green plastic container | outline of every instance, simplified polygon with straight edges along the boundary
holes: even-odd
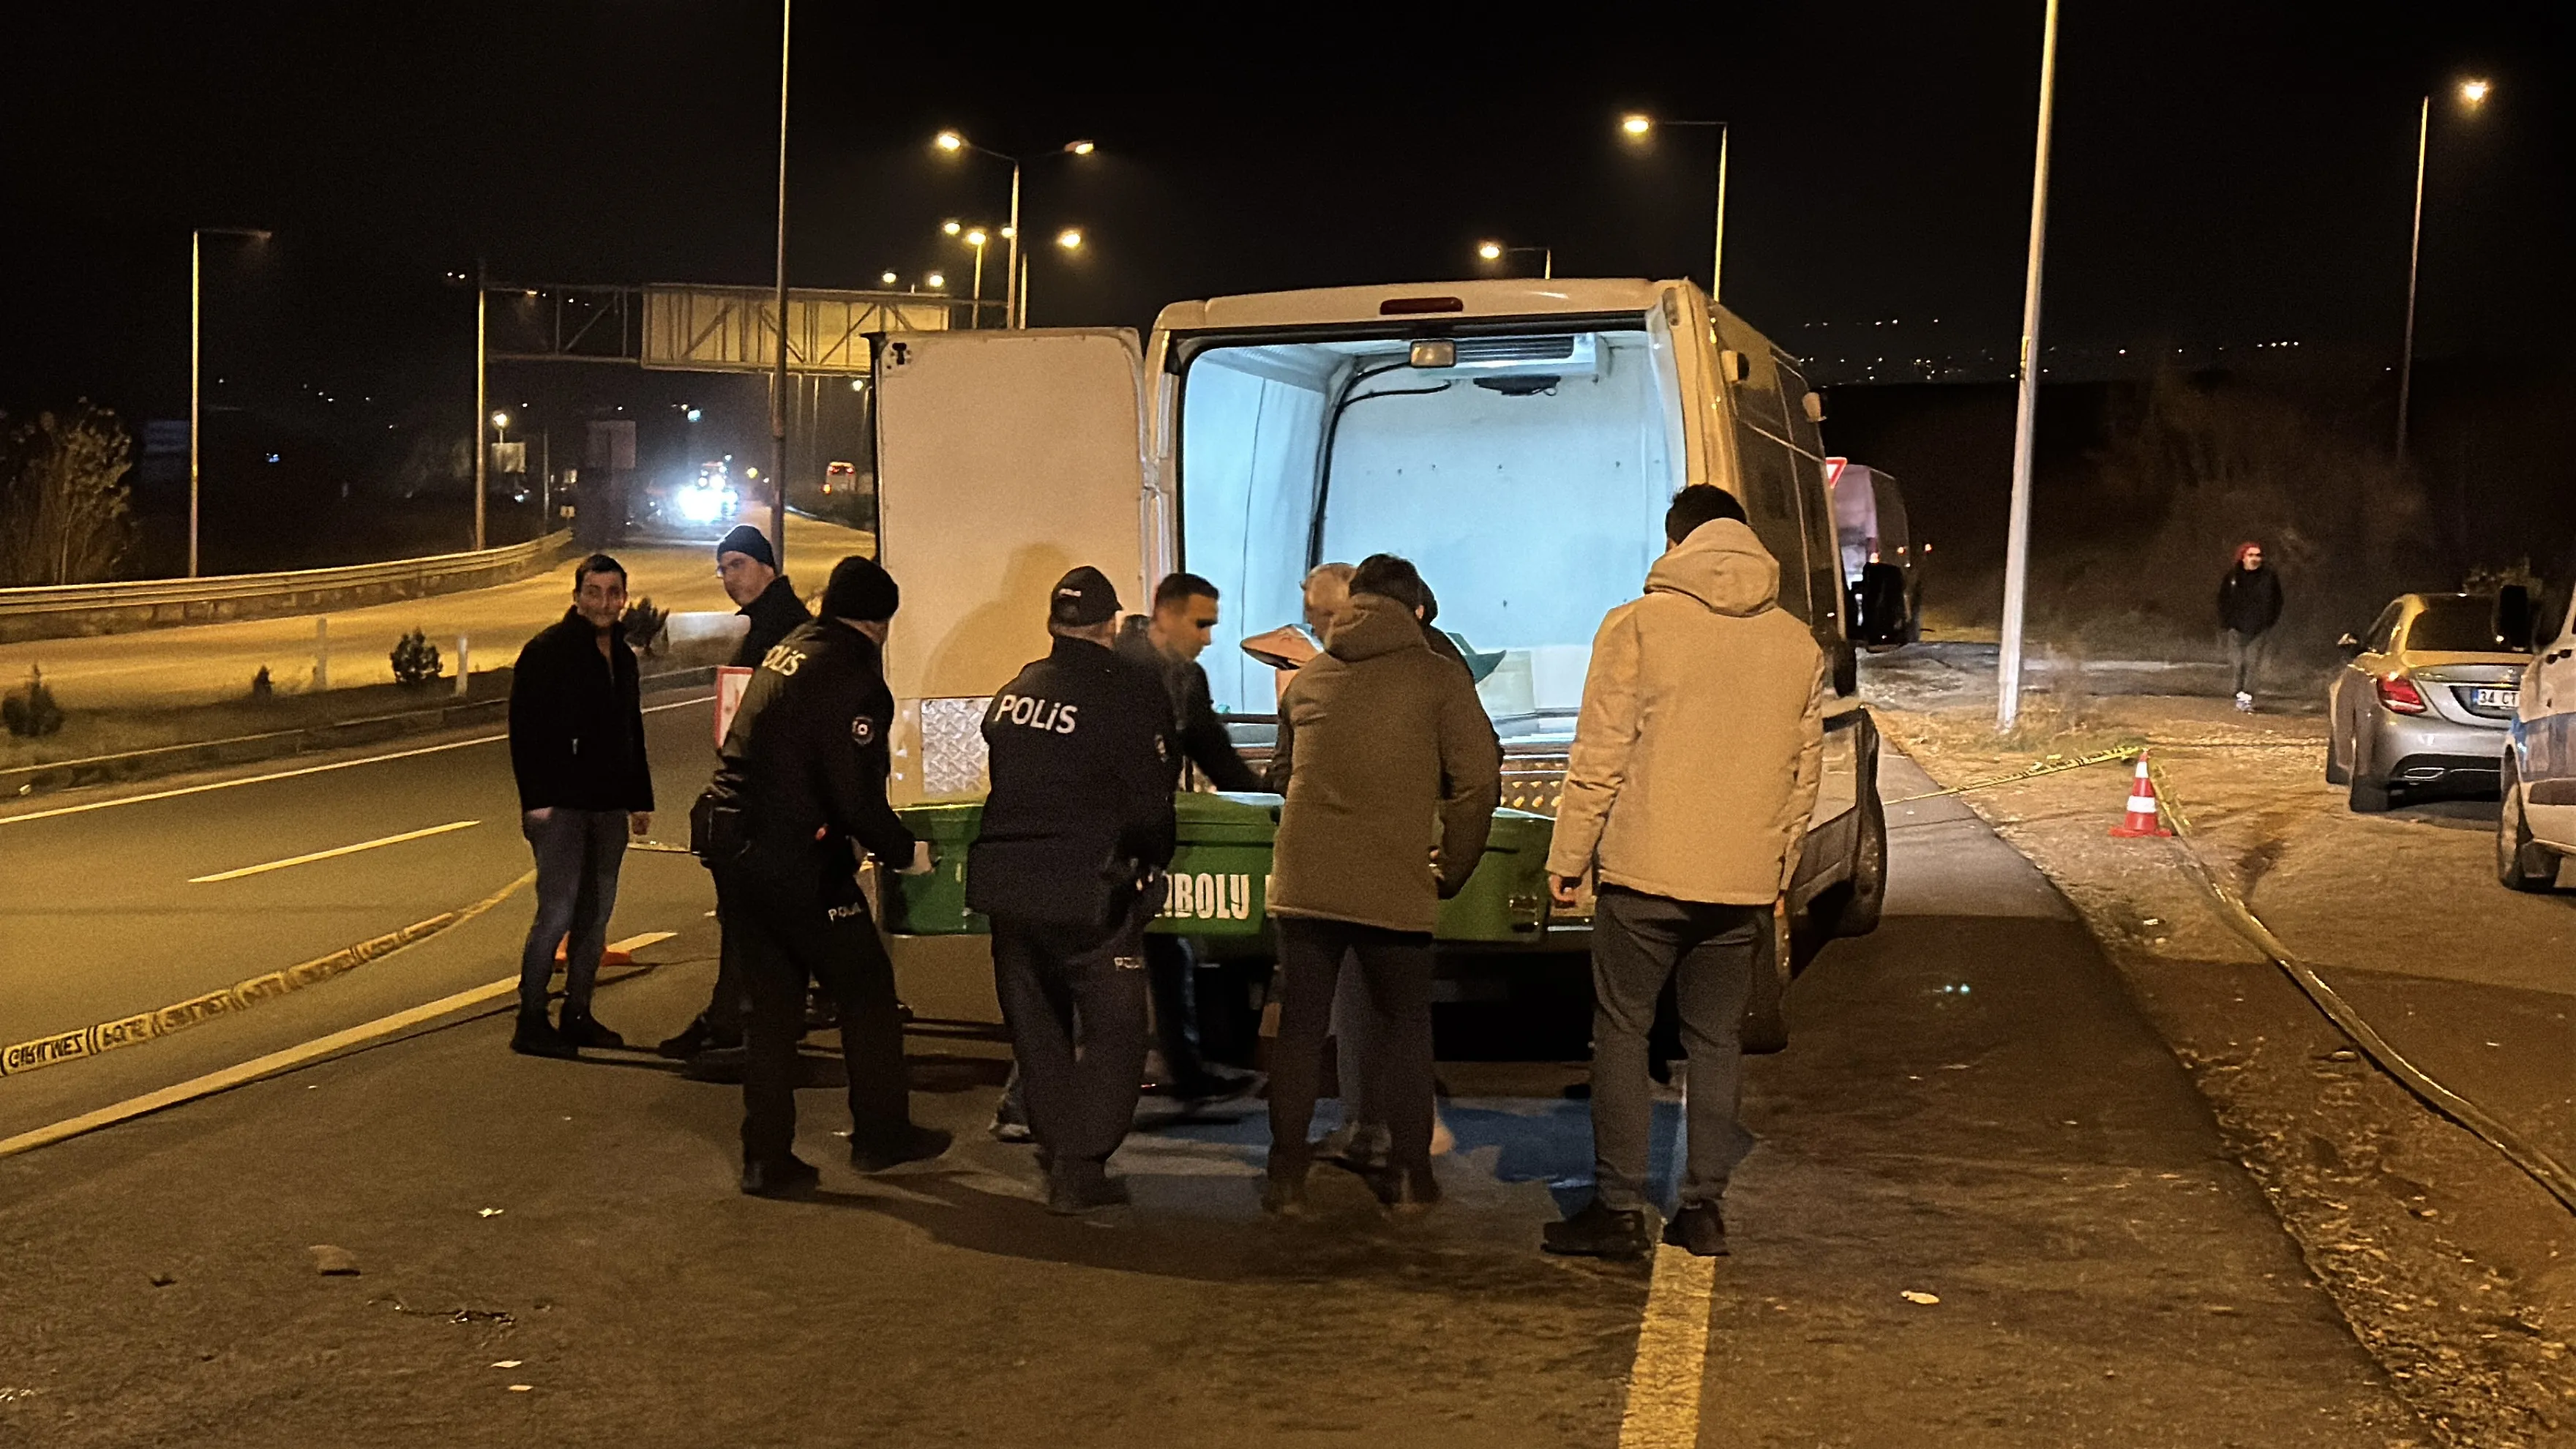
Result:
[[[1275,795],[1185,792],[1175,797],[1177,844],[1165,905],[1150,931],[1198,937],[1258,937],[1266,931],[1266,895],[1280,799]],[[1505,808],[1497,811],[1487,852],[1464,892],[1442,905],[1437,930],[1439,939],[1466,942],[1534,941],[1544,930],[1547,897],[1543,864],[1553,822],[1544,816]],[[964,882],[965,856],[980,826],[980,801],[918,805],[899,812],[914,833],[932,844],[933,870],[919,877],[887,875],[888,929],[899,935],[985,934],[987,918],[966,909]]]

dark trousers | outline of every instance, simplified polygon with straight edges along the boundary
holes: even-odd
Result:
[[[1029,1126],[1055,1172],[1096,1170],[1112,1156],[1133,1123],[1146,1047],[1147,974],[1142,933],[1161,901],[1159,888],[1145,893],[1110,926],[1066,926],[995,916],[990,926],[997,995],[1010,1032]]]
[[[1338,980],[1349,956],[1366,990],[1369,1020],[1359,1094],[1391,1133],[1391,1165],[1411,1171],[1428,1172],[1434,1093],[1430,1004],[1434,963],[1433,936],[1329,920],[1277,916],[1281,958],[1281,1011],[1270,1085],[1271,1171],[1275,1176],[1301,1173],[1311,1156],[1309,1133]],[[1345,1099],[1355,1088],[1345,1075]]]
[[[795,1133],[796,1056],[810,977],[838,1004],[854,1146],[890,1144],[911,1126],[901,1023],[891,961],[856,886],[833,894],[802,885],[822,872],[809,862],[779,863],[756,852],[720,873],[725,936],[738,955],[750,1007],[745,1029],[743,1148],[746,1162],[782,1160],[791,1154]]]
[[[715,986],[709,1002],[700,1018],[706,1027],[709,1047],[726,1048],[738,1046],[743,1042],[748,1003],[748,991],[743,961],[742,934],[728,924],[734,913],[728,909],[723,873],[716,876],[717,914],[719,925],[719,965]]]
[[[2269,651],[2267,630],[2247,633],[2233,629],[2224,629],[2221,634],[2233,673],[2235,692],[2250,694],[2256,690]]]
[[[535,918],[523,948],[519,996],[521,1015],[544,1014],[557,945],[565,946],[567,985],[563,1012],[566,1018],[587,1017],[613,908],[628,830],[628,813],[555,807],[542,822],[522,814],[522,830],[531,845],[537,870]]]
[[[1679,901],[1606,885],[1598,893],[1592,943],[1595,1002],[1591,1108],[1595,1141],[1597,1197],[1612,1210],[1635,1210],[1646,1203],[1653,1091],[1648,1071],[1648,1038],[1665,983],[1673,982],[1687,1067],[1687,1164],[1680,1196],[1682,1206],[1719,1204],[1733,1167],[1750,1144],[1740,1123],[1741,1023],[1762,938],[1771,929],[1770,909]]]
[[[1188,939],[1175,935],[1147,934],[1143,946],[1152,998],[1155,1035],[1170,1083],[1188,1088],[1201,1082],[1206,1072],[1199,1045],[1195,987],[1196,960]]]

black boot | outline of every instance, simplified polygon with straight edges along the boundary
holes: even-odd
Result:
[[[1662,1236],[1662,1241],[1701,1257],[1727,1256],[1729,1252],[1725,1228],[1719,1207],[1714,1204],[1686,1204],[1667,1225]]]
[[[673,1060],[686,1061],[695,1056],[710,1044],[712,1032],[703,1013],[694,1019],[678,1033],[659,1043],[655,1049],[657,1055]]]
[[[741,1191],[748,1195],[776,1199],[799,1199],[810,1196],[819,1185],[819,1170],[791,1155],[776,1160],[747,1162],[742,1172]]]
[[[946,1153],[952,1141],[952,1134],[944,1130],[906,1124],[902,1129],[883,1138],[863,1141],[854,1134],[851,1140],[850,1153],[853,1168],[864,1173],[880,1172],[910,1162],[932,1159]]]
[[[622,1049],[625,1045],[622,1036],[601,1024],[586,1011],[577,1013],[567,1009],[563,1017],[560,1034],[565,1041],[576,1048],[585,1047],[597,1049]]]
[[[556,1059],[571,1059],[577,1056],[576,1048],[560,1034],[542,1011],[520,1013],[510,1046],[511,1051],[521,1054]]]
[[[1653,1227],[1644,1209],[1616,1210],[1608,1207],[1596,1196],[1581,1210],[1562,1221],[1545,1225],[1542,1230],[1542,1248],[1551,1254],[1633,1260],[1650,1254],[1654,1246]]]

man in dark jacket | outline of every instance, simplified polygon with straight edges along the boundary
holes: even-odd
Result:
[[[1439,1196],[1430,1168],[1433,1098],[1429,1004],[1438,903],[1463,889],[1482,855],[1499,795],[1500,747],[1466,670],[1430,650],[1416,605],[1369,590],[1372,559],[1354,577],[1351,601],[1331,626],[1326,652],[1300,669],[1282,704],[1271,779],[1286,795],[1274,850],[1269,909],[1280,927],[1282,1004],[1270,1096],[1272,1144],[1264,1208],[1277,1214],[1301,1213],[1314,1148],[1307,1140],[1335,990],[1345,955],[1352,956],[1368,988],[1371,1019],[1365,1100],[1386,1120],[1392,1136],[1388,1164],[1366,1174],[1382,1203],[1401,1212],[1426,1207]]]
[[[638,663],[622,636],[627,594],[624,567],[607,554],[593,554],[577,567],[575,603],[562,620],[531,639],[516,660],[509,706],[509,739],[525,834],[537,866],[535,918],[523,948],[518,1019],[511,1049],[529,1055],[569,1058],[582,1046],[620,1048],[624,1041],[591,1015],[592,996],[616,893],[626,833],[645,834],[654,802],[641,715]],[[545,1013],[557,945],[565,948],[567,986],[559,1027]]]
[[[1180,755],[1219,791],[1252,792],[1264,789],[1262,781],[1242,759],[1215,710],[1205,670],[1198,660],[1221,616],[1217,586],[1193,573],[1174,573],[1157,584],[1151,615],[1129,617],[1116,643],[1121,655],[1157,671],[1169,693]],[[1201,1056],[1197,1026],[1194,955],[1185,936],[1151,933],[1145,942],[1157,1037],[1163,1060],[1163,1089],[1184,1101],[1201,1102],[1248,1088],[1251,1078],[1237,1071],[1212,1067]]]
[[[2267,565],[2261,543],[2249,541],[2239,545],[2234,563],[2222,579],[2217,594],[2217,612],[2233,676],[2237,710],[2250,713],[2254,706],[2254,691],[2268,646],[2267,634],[2282,614],[2283,596],[2278,577]]]
[[[707,850],[728,910],[727,935],[740,934],[743,972],[750,999],[744,1079],[743,1191],[758,1196],[793,1197],[812,1190],[819,1174],[793,1154],[797,1039],[809,976],[838,1003],[852,1121],[852,1165],[868,1173],[945,1152],[950,1134],[912,1124],[893,969],[856,880],[854,844],[907,873],[926,867],[926,855],[885,796],[894,703],[882,676],[881,646],[900,599],[895,582],[871,560],[849,557],[836,566],[822,598],[822,618],[794,630],[769,651],[749,686],[723,744],[707,820]]]
[[[729,662],[733,668],[756,668],[772,647],[813,618],[788,580],[777,572],[771,544],[758,529],[748,524],[735,527],[717,544],[717,572],[724,589],[747,622],[746,634]],[[682,1031],[657,1045],[659,1055],[684,1061],[710,1049],[725,1051],[740,1047],[746,1001],[739,955],[728,936],[720,936],[718,977],[707,1008]],[[728,914],[720,898],[718,905],[719,926]]]
[[[991,784],[966,876],[967,904],[989,916],[997,992],[1010,1032],[1053,1211],[1076,1213],[1123,1203],[1127,1193],[1104,1169],[1132,1122],[1143,1064],[1146,989],[1142,937],[1163,896],[1162,874],[1175,848],[1173,707],[1156,671],[1113,652],[1119,603],[1107,577],[1085,566],[1069,572],[1053,591],[1048,619],[1054,647],[996,695],[983,721]]]

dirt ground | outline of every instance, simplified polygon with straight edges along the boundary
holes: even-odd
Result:
[[[2433,1112],[2359,1054],[2281,972],[2238,938],[2181,866],[2191,849],[2407,1057],[2565,1162],[2576,1153],[2576,894],[2516,896],[2492,878],[2493,801],[2441,802],[2359,817],[2323,779],[2323,689],[2305,680],[2249,718],[2211,695],[2091,692],[2149,686],[2132,672],[2061,669],[2045,675],[2012,737],[1996,736],[1991,651],[1932,644],[1866,661],[1863,687],[1884,730],[1945,788],[1993,778],[2047,759],[2148,746],[2190,841],[2112,839],[2128,794],[2127,767],[2114,763],[1966,793],[1959,797],[2041,867],[2079,908],[2216,1112],[2223,1129],[2361,1340],[2450,1444],[2487,1446],[2576,1444],[2576,1217],[2483,1141]]]

